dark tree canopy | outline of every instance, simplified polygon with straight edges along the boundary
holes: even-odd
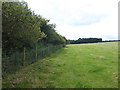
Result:
[[[86,43],[93,43],[102,42],[102,38],[80,38],[77,40],[68,40],[67,42],[71,44],[75,44]]]
[[[48,43],[55,44],[62,44],[66,43],[66,42],[62,36],[56,33],[55,29],[56,25],[57,24],[48,24],[49,20],[48,20],[44,18],[39,15],[36,14],[28,8],[28,6],[26,2],[6,2],[2,3],[2,29],[3,27],[2,33],[2,37],[3,51],[7,52],[9,51],[20,50],[24,47],[32,48],[36,43],[42,40],[43,40]]]

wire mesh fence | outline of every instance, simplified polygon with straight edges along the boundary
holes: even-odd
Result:
[[[24,51],[22,53],[18,52],[17,52],[10,56],[6,56],[2,57],[2,69],[3,75],[7,74],[8,73],[12,73],[24,66],[28,65],[34,62],[38,59],[42,59],[43,58],[47,55],[63,47],[63,45],[58,45],[56,46],[49,46],[45,48],[37,49],[37,48],[30,51],[27,51],[24,47]]]

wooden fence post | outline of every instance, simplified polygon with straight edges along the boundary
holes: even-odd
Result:
[[[24,48],[24,55],[23,62],[23,66],[25,66],[25,46]]]
[[[37,59],[37,42],[36,44],[36,61]]]

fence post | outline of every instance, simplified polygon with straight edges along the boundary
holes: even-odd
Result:
[[[24,48],[24,54],[23,52],[24,56],[23,61],[23,66],[25,66],[25,46]]]
[[[36,61],[37,59],[37,42],[36,44]]]

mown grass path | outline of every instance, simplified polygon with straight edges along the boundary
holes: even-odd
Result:
[[[39,60],[35,63],[24,68],[12,75],[10,75],[5,79],[3,81],[3,87],[13,87],[20,88],[18,87],[25,88],[117,88],[118,86],[118,46],[117,42],[113,42],[109,43],[101,43],[87,44],[67,45],[67,47],[57,51],[49,56],[41,60]]]

